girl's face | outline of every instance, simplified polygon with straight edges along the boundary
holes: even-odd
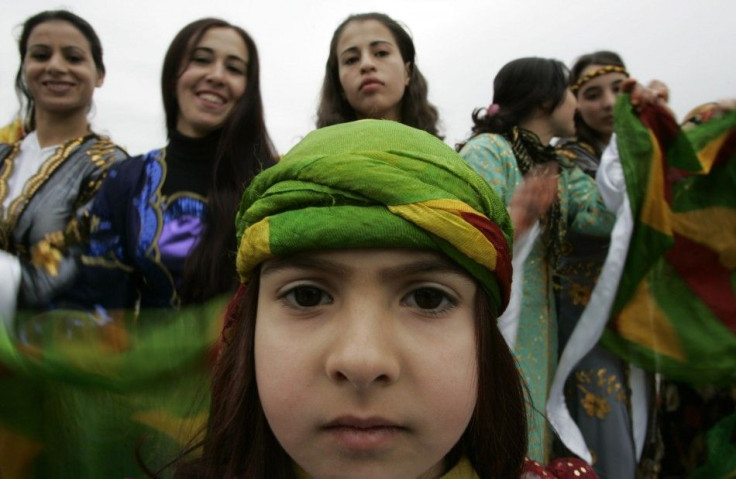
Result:
[[[561,138],[574,136],[575,132],[575,126],[574,117],[577,105],[577,102],[573,93],[567,88],[563,102],[553,110],[550,115],[550,119],[553,135]]]
[[[176,89],[179,110],[177,120],[177,131],[191,137],[202,137],[222,127],[233,110],[238,101],[245,93],[249,55],[245,42],[234,29],[223,27],[208,29],[199,42],[192,50],[183,71],[178,78]]]
[[[603,136],[609,137],[614,132],[614,121],[613,108],[616,98],[620,91],[621,84],[627,77],[623,73],[612,72],[594,78],[582,85],[577,95],[579,111],[583,120],[589,127],[598,132]],[[603,65],[591,65],[583,70],[582,75],[598,70]]]
[[[70,23],[62,20],[51,20],[39,24],[32,30],[28,38],[26,52],[22,68],[24,81],[35,103],[36,112],[43,112],[67,114],[79,113],[86,115],[92,100],[94,89],[102,85],[104,77],[96,68],[88,41],[80,31]]]
[[[388,250],[346,250],[323,252],[272,260],[262,265],[255,335],[255,366],[259,395],[268,423],[282,447],[312,478],[320,479],[348,473],[355,478],[396,478],[439,477],[443,471],[443,458],[462,436],[474,410],[477,393],[477,372],[474,299],[476,283],[461,269],[442,256],[428,251]]]
[[[404,62],[395,39],[388,28],[376,20],[350,21],[342,32],[337,43],[338,72],[343,93],[347,101],[355,111],[358,118],[386,119],[400,121],[400,108],[405,89],[409,82],[409,62]]]

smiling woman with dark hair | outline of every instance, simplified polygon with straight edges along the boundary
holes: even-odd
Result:
[[[101,190],[92,212],[93,229],[90,249],[83,259],[86,266],[78,300],[88,308],[129,309],[136,306],[177,308],[181,305],[199,303],[234,289],[236,278],[231,255],[235,248],[233,219],[241,192],[254,175],[275,162],[275,154],[265,127],[260,89],[258,52],[252,38],[243,30],[220,19],[206,18],[191,23],[183,28],[172,41],[164,60],[161,84],[169,145],[123,163],[113,171]]]
[[[20,64],[16,77],[16,91],[21,99],[25,138],[10,144],[0,144],[0,278],[0,313],[12,318],[15,304],[22,308],[52,308],[74,283],[78,273],[78,260],[85,243],[85,212],[112,163],[128,156],[109,140],[92,132],[87,118],[96,88],[101,87],[105,78],[105,69],[100,39],[87,21],[67,10],[41,12],[25,20],[19,41]]]

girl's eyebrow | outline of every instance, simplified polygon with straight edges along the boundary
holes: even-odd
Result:
[[[407,276],[426,273],[438,273],[459,275],[464,277],[468,276],[467,272],[462,268],[453,263],[437,259],[427,259],[391,267],[381,271],[380,276],[382,279],[387,280],[399,276]]]
[[[316,270],[339,275],[349,275],[355,270],[344,264],[317,257],[304,255],[297,255],[290,257],[273,259],[267,262],[262,266],[261,275],[266,275],[287,269]],[[448,261],[431,257],[390,267],[380,271],[379,275],[382,280],[387,280],[398,277],[427,273],[434,273],[453,274],[467,277],[466,270]]]
[[[205,46],[198,46],[192,49],[192,55],[198,51],[203,51],[212,55],[216,54],[213,49]],[[245,59],[236,55],[228,55],[226,58],[229,60],[236,60],[242,63],[246,65],[249,63]]]
[[[297,255],[289,257],[273,259],[263,264],[261,271],[261,276],[270,274],[287,269],[318,270],[330,273],[341,274],[348,274],[351,270],[347,267],[339,263],[316,257],[303,255]]]
[[[369,43],[369,47],[374,47],[380,45],[393,45],[390,41],[384,40],[376,40]],[[339,56],[342,56],[347,53],[359,50],[357,46],[350,46],[342,51]]]

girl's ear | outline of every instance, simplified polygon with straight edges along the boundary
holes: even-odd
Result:
[[[411,72],[411,66],[412,68],[411,62],[405,62],[405,86],[408,86],[410,82]]]
[[[104,82],[105,74],[103,73],[99,74],[98,73],[97,79],[95,83],[95,87],[100,87],[102,86]]]

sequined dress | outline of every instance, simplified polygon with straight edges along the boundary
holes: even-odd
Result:
[[[177,290],[180,285],[185,261],[203,233],[207,212],[207,191],[210,185],[219,135],[215,133],[201,139],[189,138],[175,132],[167,146],[130,159],[112,169],[95,202],[91,213],[92,231],[89,249],[83,257],[83,277],[78,289],[81,303],[87,308],[128,309],[136,307],[179,307],[180,300]]]

